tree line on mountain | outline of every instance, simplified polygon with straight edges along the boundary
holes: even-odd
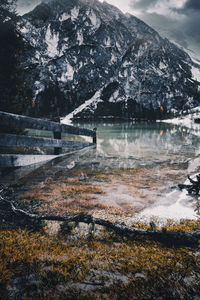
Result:
[[[16,0],[0,0],[0,45],[1,43],[0,52],[0,110],[3,111],[10,112],[18,114],[25,114],[28,104],[32,95],[30,90],[26,82],[23,68],[21,64],[22,57],[25,51],[27,46],[24,40],[20,31],[20,26],[19,17],[16,12]]]

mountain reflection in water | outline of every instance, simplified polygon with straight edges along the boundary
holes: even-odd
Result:
[[[87,154],[80,163],[82,167],[87,165],[94,169],[100,169],[104,170],[113,169],[147,168],[152,167],[152,177],[154,177],[155,165],[159,172],[167,172],[167,164],[172,172],[173,166],[177,166],[173,173],[178,177],[180,172],[180,179],[179,183],[183,183],[186,179],[188,174],[193,175],[200,171],[200,146],[200,141],[199,137],[195,135],[187,128],[161,123],[106,123],[100,122],[98,123],[80,123],[75,125],[87,128],[97,128],[97,150],[93,151],[93,155]],[[154,204],[146,208],[144,204],[142,211],[138,214],[138,218],[149,219],[154,216],[167,219],[170,218],[179,220],[183,218],[196,219],[199,213],[195,211],[197,201],[188,196],[186,192],[177,190],[171,192],[171,188],[174,184],[170,181],[171,186],[166,186],[166,194],[158,195]],[[125,194],[120,197],[127,199]],[[167,183],[163,182],[164,186]],[[107,197],[112,196],[108,194]],[[121,196],[118,194],[118,198]]]
[[[200,143],[200,138],[192,134],[191,134],[189,129],[177,126],[161,123],[105,123],[102,122],[98,123],[80,123],[75,125],[87,128],[97,128],[97,157],[101,157],[101,166],[104,162],[106,168],[113,167],[111,166],[122,168],[120,167],[128,168],[151,165],[165,162],[172,163],[181,163],[186,162],[197,157]]]

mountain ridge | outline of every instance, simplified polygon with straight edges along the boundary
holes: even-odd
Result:
[[[131,15],[124,14],[117,8],[105,2],[101,3],[97,0],[90,1],[84,0],[54,0],[50,1],[44,1],[31,12],[23,16],[24,27],[22,31],[25,39],[31,44],[24,61],[24,65],[31,65],[31,72],[27,70],[27,75],[30,81],[33,93],[34,109],[35,113],[40,115],[63,115],[71,112],[98,93],[99,99],[92,108],[92,102],[75,117],[86,118],[109,116],[124,118],[158,118],[163,111],[169,113],[174,110],[186,109],[199,105],[200,98],[199,89],[200,82],[194,79],[192,74],[193,68],[200,70],[198,64],[194,64],[189,55],[166,39],[162,38],[156,31],[139,19]]]

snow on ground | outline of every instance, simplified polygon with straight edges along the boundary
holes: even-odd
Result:
[[[194,123],[195,119],[200,118],[200,106],[197,107],[192,109],[191,109],[190,113],[186,115],[183,115],[179,117],[171,119],[163,120],[162,121],[162,122],[169,123],[176,125],[178,125],[186,127],[191,129],[193,134],[200,136],[200,124]]]
[[[98,103],[100,101],[100,97],[101,91],[97,91],[93,97],[74,110],[74,111],[61,120],[61,123],[66,124],[71,124],[72,122],[71,120],[79,113],[84,110],[84,109],[92,104],[94,105]]]

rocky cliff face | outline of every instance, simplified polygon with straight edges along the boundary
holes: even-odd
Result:
[[[199,90],[200,82],[200,70],[199,65],[194,63],[186,53],[167,40],[160,37],[158,33],[140,20],[129,14],[124,14],[119,10],[105,2],[101,3],[97,0],[53,0],[48,2],[44,2],[38,6],[31,12],[23,16],[24,27],[23,32],[24,37],[30,44],[24,63],[27,67],[27,74],[33,93],[33,111],[41,115],[66,115],[74,110],[74,117],[110,116],[131,118],[150,117],[156,117],[167,111],[186,109],[198,105],[200,101]]]

